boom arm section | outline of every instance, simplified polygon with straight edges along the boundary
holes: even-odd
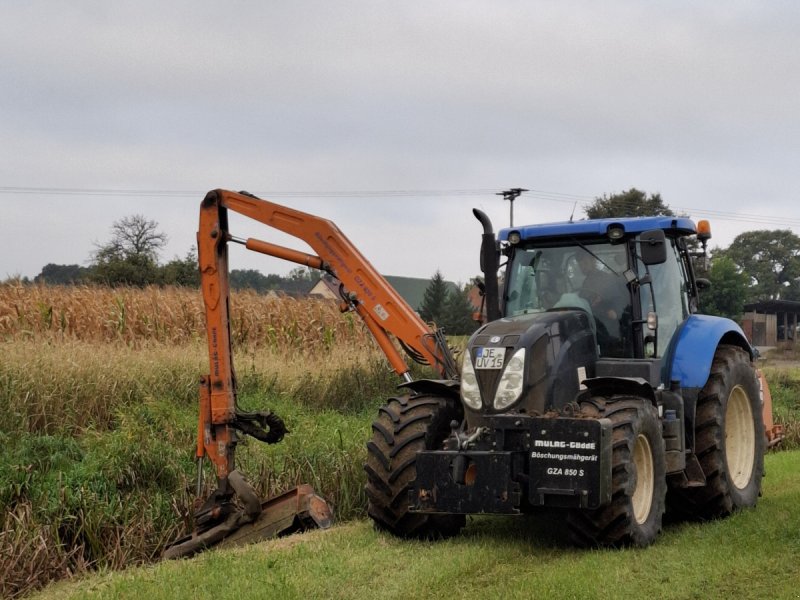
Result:
[[[454,361],[441,331],[433,332],[338,228],[331,221],[243,193],[215,189],[208,193],[201,205],[198,244],[202,291],[206,308],[207,328],[211,373],[201,389],[201,416],[198,434],[198,457],[208,454],[217,467],[217,476],[224,477],[233,470],[233,450],[235,435],[228,426],[236,421],[236,383],[231,350],[227,243],[243,243],[248,249],[326,271],[342,283],[342,311],[353,310],[362,318],[396,372],[407,381],[411,380],[408,366],[389,338],[392,334],[416,360],[432,365],[444,379],[453,379],[458,376]],[[317,254],[309,254],[252,238],[244,240],[232,236],[228,229],[228,209],[305,241]]]
[[[331,221],[246,194],[216,189],[208,194],[201,207],[201,223],[198,239],[199,247],[205,244],[205,251],[199,249],[204,293],[210,292],[213,298],[216,294],[213,290],[215,281],[221,277],[205,273],[209,267],[214,270],[217,259],[203,260],[221,254],[226,241],[242,242],[228,233],[225,209],[229,209],[303,240],[316,252],[317,256],[304,253],[252,238],[243,243],[248,249],[285,259],[328,272],[341,282],[345,289],[343,300],[360,315],[380,344],[395,371],[403,377],[408,371],[408,367],[391,344],[385,346],[387,333],[393,335],[414,355],[431,365],[445,378],[455,378],[457,374],[447,347],[437,343],[435,334],[338,228]],[[224,283],[227,288],[227,268]]]

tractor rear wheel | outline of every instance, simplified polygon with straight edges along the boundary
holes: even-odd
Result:
[[[368,513],[377,527],[401,537],[432,538],[448,537],[457,534],[465,523],[465,515],[429,515],[409,512],[409,488],[416,478],[417,451],[439,449],[451,431],[450,424],[453,420],[460,422],[464,415],[456,399],[431,395],[422,394],[392,398],[380,408],[378,418],[372,425],[373,435],[367,446],[368,454],[365,468],[367,475],[366,491],[368,498]]]
[[[698,396],[695,420],[695,452],[706,479],[706,485],[702,487],[674,488],[670,490],[669,508],[686,517],[705,520],[724,517],[741,508],[754,507],[760,494],[764,467],[765,437],[758,379],[747,352],[736,346],[720,345],[715,353],[708,381]]]
[[[570,537],[577,544],[583,546],[620,546],[624,545],[647,546],[655,540],[661,530],[662,518],[665,510],[666,474],[664,444],[657,410],[650,400],[634,396],[613,396],[609,398],[595,397],[581,402],[582,413],[592,418],[609,418],[612,422],[612,480],[611,503],[594,510],[570,510],[567,520]]]

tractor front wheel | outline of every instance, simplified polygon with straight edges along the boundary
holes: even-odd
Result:
[[[365,468],[367,475],[366,491],[368,498],[368,513],[377,527],[401,537],[430,538],[448,537],[457,534],[465,523],[465,515],[431,515],[409,512],[409,486],[415,481],[417,453],[422,450],[440,449],[451,430],[450,425],[453,420],[460,422],[463,417],[460,405],[455,398],[450,398],[421,394],[392,398],[380,408],[378,418],[372,425],[373,435],[367,446],[368,454]]]
[[[592,418],[609,418],[612,422],[612,478],[611,503],[594,510],[575,509],[568,512],[567,521],[570,537],[577,544],[583,546],[646,546],[652,543],[660,533],[665,506],[666,483],[664,442],[656,408],[648,399],[631,396],[613,396],[608,398],[596,397],[581,402],[582,414]]]

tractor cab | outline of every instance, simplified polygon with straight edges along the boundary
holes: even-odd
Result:
[[[579,310],[587,312],[596,340],[598,356],[602,358],[653,359],[665,356],[674,333],[696,306],[696,286],[684,237],[695,233],[694,224],[686,218],[646,217],[531,226],[503,230],[498,234],[508,258],[500,310],[505,318],[550,311]]]

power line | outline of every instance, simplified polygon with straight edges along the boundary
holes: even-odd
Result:
[[[502,192],[501,188],[487,188],[483,189],[417,190],[352,190],[332,191],[310,190],[304,191],[270,190],[266,191],[256,190],[255,194],[268,198],[354,198],[431,197],[486,197]],[[0,186],[0,195],[104,196],[135,197],[173,197],[196,198],[204,196],[207,190],[134,189],[114,188],[76,188],[56,187]],[[690,208],[670,206],[673,211],[680,214],[687,214],[697,217],[707,217],[728,221],[768,225],[800,227],[800,219],[783,216],[776,216],[709,209]],[[598,197],[586,195],[531,189],[520,198],[572,204],[578,203],[582,208],[590,207]],[[636,208],[636,202],[632,202],[627,205],[631,208]]]
[[[417,190],[371,190],[325,191],[316,190],[300,191],[262,190],[256,192],[266,196],[279,197],[340,197],[344,198],[408,196],[412,197],[451,196],[486,196],[501,192],[501,188],[487,188],[483,189]],[[202,197],[208,190],[127,189],[113,188],[70,188],[14,186],[0,186],[0,194],[82,195],[136,196],[155,197],[167,196],[184,197]],[[539,190],[526,190],[526,197],[568,202],[581,201],[594,201],[594,196],[572,194]]]
[[[149,190],[86,188],[55,188],[2,186],[0,189],[0,194],[18,194],[51,195],[61,196],[68,195],[82,195],[125,196],[154,197],[167,196],[184,197],[203,196],[204,192],[193,191],[165,190]]]
[[[500,188],[493,189],[479,189],[467,190],[463,189],[445,190],[369,190],[335,191],[255,191],[260,195],[275,197],[307,197],[311,198],[322,197],[356,198],[367,197],[419,197],[442,196],[479,196],[490,195]],[[72,188],[34,187],[12,186],[0,186],[0,194],[78,195],[132,196],[149,197],[160,197],[164,196],[181,197],[203,197],[208,190],[170,190],[148,189],[134,189]]]

